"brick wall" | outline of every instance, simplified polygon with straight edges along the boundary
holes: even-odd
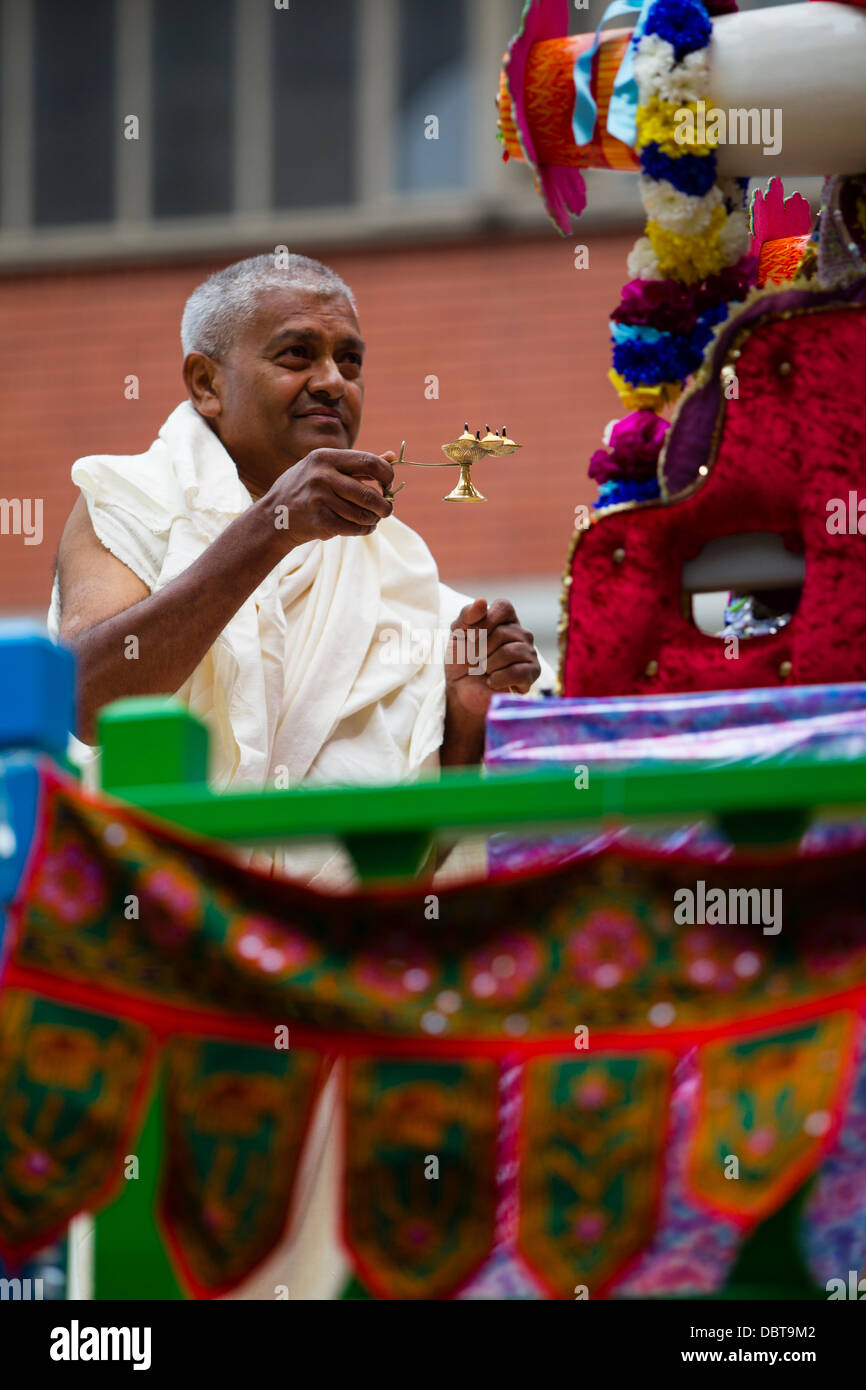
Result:
[[[484,506],[443,505],[439,500],[458,477],[455,472],[407,471],[396,514],[426,536],[446,580],[470,576],[557,577],[563,565],[575,505],[592,497],[585,467],[607,420],[621,413],[608,381],[607,319],[623,279],[630,236],[614,235],[589,238],[590,269],[575,270],[571,241],[550,234],[534,239],[326,254],[324,258],[355,288],[369,351],[365,415],[358,446],[380,451],[406,440],[408,457],[435,460],[441,444],[461,431],[464,422],[506,428],[524,447],[518,455],[478,466],[475,479],[490,501]],[[0,280],[0,495],[44,498],[43,545],[25,547],[22,536],[0,536],[0,611],[40,611],[47,606],[56,546],[75,494],[68,472],[75,458],[92,452],[135,453],[147,447],[165,416],[182,397],[178,317],[186,295],[218,262],[35,274]],[[132,372],[140,378],[140,400],[124,399],[124,378]],[[425,377],[439,376],[439,400],[425,400]]]

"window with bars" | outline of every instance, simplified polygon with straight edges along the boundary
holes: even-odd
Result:
[[[282,224],[290,234],[295,216],[314,234],[316,216],[365,213],[365,231],[410,211],[419,199],[444,198],[471,215],[478,190],[498,188],[507,201],[510,181],[501,180],[493,104],[500,57],[519,20],[523,0],[292,0],[285,6],[261,0],[0,0],[0,249],[48,242],[104,245],[120,228],[130,249],[149,231],[166,247],[174,234],[221,226],[242,237],[246,219]]]

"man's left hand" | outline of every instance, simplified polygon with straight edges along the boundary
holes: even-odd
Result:
[[[489,605],[484,598],[477,598],[463,608],[451,628],[452,634],[445,666],[446,690],[449,706],[457,713],[476,718],[482,725],[493,694],[511,689],[518,693],[526,693],[542,672],[531,633],[520,625],[513,604],[500,598]]]

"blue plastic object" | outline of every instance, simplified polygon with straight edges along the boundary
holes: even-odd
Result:
[[[65,755],[70,730],[74,727],[74,657],[70,651],[55,644],[41,625],[25,620],[0,621],[0,749],[21,748],[37,749],[61,757]]]
[[[25,753],[0,758],[0,906],[14,899],[32,841],[36,820],[39,789],[38,760]]]

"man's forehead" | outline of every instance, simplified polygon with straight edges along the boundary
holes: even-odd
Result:
[[[256,310],[248,326],[249,333],[261,340],[269,340],[289,332],[326,336],[359,336],[358,319],[349,300],[341,293],[324,295],[308,288],[288,286],[284,289],[267,290],[260,295]]]

